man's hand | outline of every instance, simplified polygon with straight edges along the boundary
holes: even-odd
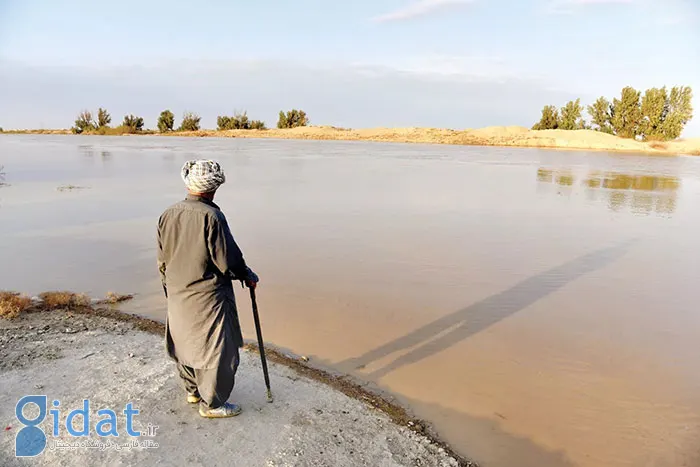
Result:
[[[243,281],[243,286],[255,290],[259,281],[259,277],[249,268],[247,269],[248,277]]]

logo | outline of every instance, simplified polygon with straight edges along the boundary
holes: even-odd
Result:
[[[158,427],[149,423],[144,431],[134,430],[134,416],[139,414],[139,410],[134,408],[131,402],[127,403],[124,410],[119,413],[124,415],[123,424],[118,421],[117,411],[110,409],[101,409],[97,411],[98,420],[93,428],[91,424],[90,400],[86,399],[82,400],[82,407],[70,411],[61,424],[61,404],[59,400],[52,400],[50,410],[47,395],[26,395],[17,402],[15,413],[17,420],[24,425],[17,433],[15,443],[15,457],[36,457],[44,451],[49,443],[45,432],[39,425],[51,414],[51,437],[58,438],[64,429],[70,437],[84,439],[73,443],[56,440],[48,447],[55,449],[96,448],[102,450],[109,448],[119,449],[144,448],[158,448],[158,443],[148,440],[143,442],[131,441],[121,444],[108,440],[103,442],[104,438],[119,437],[122,425],[129,437],[155,437]],[[94,432],[101,440],[86,439]],[[34,412],[29,416],[25,413],[25,409],[29,412]]]

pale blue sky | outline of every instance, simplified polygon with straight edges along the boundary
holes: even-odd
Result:
[[[141,113],[152,128],[159,111],[169,106],[178,116],[186,109],[201,113],[205,126],[214,127],[216,115],[246,108],[251,116],[273,124],[278,109],[294,105],[306,109],[314,123],[348,126],[443,126],[459,128],[501,124],[532,125],[543,104],[563,105],[568,98],[580,96],[586,104],[602,93],[611,98],[625,85],[640,87],[683,84],[695,87],[697,114],[700,110],[700,0],[360,0],[349,2],[310,0],[284,1],[154,1],[0,0],[0,127],[68,127],[79,109],[106,106],[117,120],[125,112]],[[686,136],[700,136],[700,114],[689,127]]]

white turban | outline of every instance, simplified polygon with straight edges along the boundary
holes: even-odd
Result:
[[[184,182],[189,191],[196,193],[208,193],[216,190],[219,186],[225,182],[225,175],[219,163],[212,160],[192,160],[186,162],[182,168],[181,175]]]

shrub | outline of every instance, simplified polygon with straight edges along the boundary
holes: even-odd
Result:
[[[158,121],[158,130],[162,133],[173,131],[174,125],[174,114],[169,110],[164,110],[160,115]]]
[[[75,120],[74,127],[71,128],[71,131],[75,134],[82,134],[82,133],[94,130],[97,128],[90,111],[84,110],[79,114],[77,119]]]
[[[280,111],[277,126],[279,128],[293,128],[302,126],[306,126],[309,124],[309,120],[306,114],[303,110],[292,109],[285,114],[284,111]]]
[[[649,143],[649,146],[654,149],[661,150],[666,150],[668,149],[668,145],[665,143],[657,141],[653,141]]]
[[[97,127],[100,128],[107,127],[111,122],[111,117],[109,113],[104,109],[99,107],[98,112],[98,118]]]
[[[118,294],[110,291],[106,294],[106,298],[99,303],[116,304],[133,299],[133,295],[127,294],[126,295],[122,294]]]
[[[198,131],[200,128],[200,122],[201,118],[198,114],[191,112],[185,112],[183,115],[183,119],[178,131]]]
[[[261,130],[266,128],[264,122],[259,120],[249,120],[246,111],[240,113],[236,112],[233,117],[225,116],[217,116],[217,126],[218,130],[233,130],[240,129],[244,130],[255,129]]]
[[[0,291],[0,317],[8,319],[13,319],[17,317],[32,305],[32,300],[28,297],[12,292]]]
[[[54,291],[50,292],[44,292],[38,296],[43,300],[43,308],[50,310],[62,309],[74,307],[85,307],[90,306],[91,301],[89,297],[83,294],[78,294],[66,291]]]
[[[137,117],[131,114],[125,116],[123,122],[121,126],[124,133],[135,133],[143,131],[144,121],[142,117]]]

